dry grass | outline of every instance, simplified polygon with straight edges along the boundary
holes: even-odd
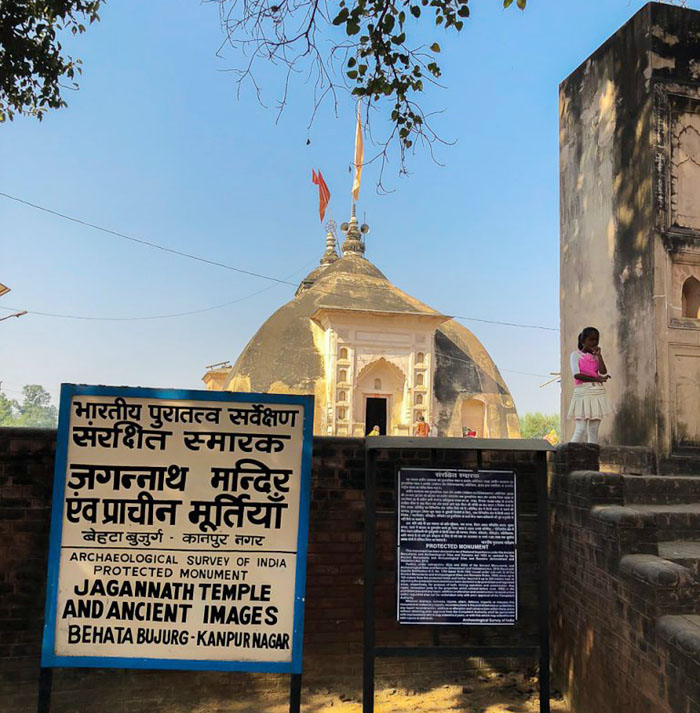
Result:
[[[375,698],[375,713],[506,713],[538,713],[539,707],[536,679],[520,674],[488,673],[470,680],[466,685],[457,684],[441,685],[416,691],[399,688],[382,688],[377,690]],[[362,713],[361,697],[357,691],[348,692],[304,688],[302,706],[303,713]],[[231,713],[288,713],[288,703],[285,698],[277,696],[254,701],[240,701],[229,709]],[[552,699],[551,704],[552,713],[571,713],[569,709],[561,699]]]

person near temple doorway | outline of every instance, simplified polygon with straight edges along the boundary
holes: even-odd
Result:
[[[603,417],[611,412],[603,384],[610,378],[599,345],[600,333],[595,327],[585,327],[578,337],[578,349],[570,354],[570,365],[575,384],[567,418],[575,420],[576,426],[571,441],[598,444],[598,430]]]
[[[371,431],[366,435],[371,436],[377,436],[381,435],[380,432],[380,427],[376,424]]]
[[[437,437],[438,435],[438,430],[436,425],[432,421],[429,425],[429,436],[432,437]]]
[[[429,434],[429,427],[424,418],[423,415],[419,415],[417,422],[414,428],[414,435],[418,437],[427,437]]]

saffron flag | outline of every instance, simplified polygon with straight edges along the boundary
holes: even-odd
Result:
[[[319,189],[319,209],[320,221],[323,222],[326,209],[330,199],[330,192],[320,170],[317,172],[312,169],[312,180],[313,184],[317,185]]]
[[[358,101],[357,112],[357,119],[355,143],[355,155],[354,159],[355,171],[355,176],[352,188],[353,201],[357,202],[359,195],[364,155],[361,119],[361,105]]]

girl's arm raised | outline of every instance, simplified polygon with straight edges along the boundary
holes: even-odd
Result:
[[[603,358],[602,353],[599,349],[597,355],[599,363],[599,373],[603,375],[607,375],[607,368]]]

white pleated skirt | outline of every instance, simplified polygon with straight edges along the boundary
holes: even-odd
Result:
[[[600,419],[613,412],[608,402],[604,386],[600,383],[587,383],[574,387],[573,393],[567,417],[569,419],[578,419],[593,420]]]

